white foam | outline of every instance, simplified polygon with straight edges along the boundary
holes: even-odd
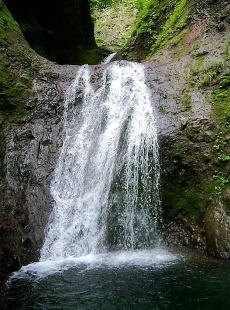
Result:
[[[21,278],[26,278],[35,276],[37,278],[43,278],[53,274],[64,272],[64,271],[74,267],[79,267],[83,270],[95,268],[120,268],[126,266],[132,266],[142,268],[149,267],[154,266],[152,267],[158,268],[174,262],[178,259],[178,256],[169,252],[168,250],[161,248],[154,248],[156,249],[146,250],[118,251],[100,254],[90,254],[85,256],[77,257],[70,257],[63,259],[53,260],[49,260],[33,263],[23,267],[17,272],[13,273],[10,279]]]

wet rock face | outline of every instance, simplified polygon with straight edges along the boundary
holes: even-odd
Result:
[[[164,239],[166,244],[194,248],[204,251],[206,250],[206,239],[201,215],[204,211],[206,207],[206,198],[202,190],[210,179],[210,172],[207,168],[212,166],[212,161],[213,157],[211,145],[215,135],[214,133],[215,125],[210,118],[211,107],[209,103],[203,104],[205,100],[202,91],[193,89],[192,94],[194,99],[191,100],[189,109],[184,107],[183,96],[183,92],[186,80],[185,72],[178,76],[178,70],[184,65],[182,61],[178,67],[174,65],[169,64],[158,66],[151,63],[146,65],[146,77],[152,96],[152,102],[156,109],[161,167],[161,196],[162,202]]]
[[[229,240],[230,232],[230,217],[227,213],[225,208],[223,204],[217,201],[217,202],[212,204],[206,214],[204,224],[205,224],[207,243],[208,252],[214,256],[222,258],[230,258],[230,244]]]
[[[67,88],[75,77],[78,67],[74,66],[60,66],[49,64],[49,69],[47,72],[47,67],[42,68],[38,76],[33,82],[33,94],[29,99],[27,103],[27,110],[30,111],[19,123],[6,123],[2,124],[1,138],[1,165],[0,169],[1,177],[0,185],[1,195],[0,201],[1,205],[0,210],[0,268],[1,278],[13,271],[18,269],[22,265],[38,259],[40,250],[44,236],[44,232],[52,207],[52,200],[49,189],[59,150],[62,142],[64,95]]]
[[[222,56],[220,48],[215,48],[214,42],[225,44],[226,34],[212,31],[212,37],[203,35],[202,30],[190,39],[189,46],[193,44],[198,51],[189,51],[187,44],[171,50],[167,49],[154,57],[152,62],[146,64],[146,79],[152,94],[152,100],[157,112],[161,167],[161,178],[163,221],[163,227],[166,245],[184,246],[199,249],[220,258],[230,258],[230,251],[229,210],[230,206],[229,191],[229,161],[221,158],[220,153],[229,154],[229,144],[228,121],[223,119],[224,112],[223,101],[214,103],[216,87],[215,83],[206,88],[202,82],[202,73],[213,64],[219,63],[229,68]],[[223,137],[223,149],[217,150],[222,142],[218,142],[219,132]],[[208,52],[203,56],[203,46],[207,47]],[[190,32],[197,29],[195,24]],[[204,22],[203,30],[207,25]],[[194,72],[194,67],[199,69]],[[179,52],[183,54],[178,57]],[[222,112],[218,114],[218,109]]]

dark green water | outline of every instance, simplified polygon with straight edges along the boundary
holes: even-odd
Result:
[[[188,256],[184,255],[175,261],[161,264],[155,264],[151,266],[143,266],[122,264],[114,266],[99,265],[94,267],[88,267],[84,264],[80,264],[67,270],[38,279],[37,277],[31,275],[20,279],[17,278],[12,280],[9,286],[2,289],[2,309],[70,309],[152,309],[156,310],[165,309],[175,310],[179,309],[188,310],[196,310],[200,309],[213,310],[230,309],[230,262],[218,261],[212,260],[202,257]]]

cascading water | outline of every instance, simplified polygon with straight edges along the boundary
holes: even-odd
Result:
[[[102,85],[96,91],[90,82],[91,76],[90,67],[86,65],[81,68],[74,82],[67,92],[65,102],[65,136],[51,188],[51,192],[54,199],[54,207],[49,223],[44,244],[41,253],[41,261],[72,256],[77,257],[93,253],[100,253],[105,252],[111,248],[128,249],[151,247],[158,237],[157,227],[160,212],[159,187],[160,171],[158,157],[156,118],[149,91],[145,82],[144,67],[140,64],[123,61],[109,64],[105,70],[102,80]]]
[[[111,62],[113,60],[117,53],[113,53],[111,54],[106,57],[105,58],[102,62],[102,64],[107,64]]]

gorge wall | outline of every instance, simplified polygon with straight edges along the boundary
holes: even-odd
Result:
[[[23,264],[35,259],[38,255],[38,251],[42,243],[44,229],[50,212],[49,208],[51,201],[49,190],[49,185],[58,150],[62,142],[60,137],[62,123],[61,122],[63,106],[64,94],[75,75],[78,67],[74,66],[60,66],[45,59],[34,52],[25,40],[19,27],[12,17],[2,0],[0,4],[1,46],[0,60],[1,68],[0,78],[1,84],[1,102],[0,109],[1,145],[0,150],[1,162],[0,201],[1,199],[0,242],[1,248],[0,253],[1,279]]]
[[[230,98],[229,69],[229,3],[225,1],[192,1],[168,2],[150,1],[137,19],[136,29],[129,43],[122,53],[129,59],[143,57],[148,60],[151,68],[155,71],[154,75],[149,77],[150,85],[154,91],[156,86],[161,95],[159,99],[159,116],[162,121],[161,148],[163,173],[162,182],[162,203],[166,227],[168,244],[181,244],[203,249],[216,257],[229,258],[230,250],[228,241],[230,236],[229,215],[230,200],[229,193],[229,150]],[[152,21],[147,17],[154,14]]]
[[[142,61],[147,58],[148,62],[144,62],[147,81],[152,94],[152,102],[157,107],[162,175],[162,201],[164,221],[165,241],[170,245],[187,246],[200,249],[220,258],[230,258],[230,182],[229,178],[230,164],[229,128],[230,124],[229,35],[229,1],[180,1],[147,1],[137,17],[134,32],[126,47],[118,54],[118,58]],[[52,206],[49,187],[59,150],[62,144],[63,110],[64,93],[75,77],[78,67],[74,65],[58,65],[40,56],[28,45],[19,26],[24,30],[25,37],[30,35],[24,25],[28,23],[27,16],[14,9],[13,1],[6,1],[19,23],[18,25],[2,1],[0,1],[0,74],[1,98],[0,113],[0,193],[0,272],[2,278],[22,265],[37,259],[44,236],[44,231]],[[48,40],[44,40],[45,52],[40,54],[59,63],[81,64],[83,57],[78,58],[80,51],[72,53],[74,44],[84,51],[87,45],[95,49],[90,20],[80,24],[80,33],[88,34],[89,43],[80,44],[85,36],[77,37],[75,43],[72,41],[74,33],[65,28],[66,37],[60,36],[67,42],[57,42],[62,55],[54,53],[54,45],[48,46]],[[103,66],[97,65],[92,67],[92,80],[96,88],[102,76]],[[42,33],[55,24],[46,26],[47,21],[40,20],[36,25]],[[36,50],[36,44],[27,38],[31,46]]]
[[[103,52],[96,45],[94,37],[94,28],[90,13],[89,5],[89,1],[73,0],[62,1],[58,0],[45,1],[45,0],[31,2],[26,0],[15,1],[13,0],[6,0],[5,2],[14,18],[18,23],[27,41],[34,50],[40,55],[52,61],[62,64],[83,64],[85,63],[94,64],[100,61],[103,56]]]

